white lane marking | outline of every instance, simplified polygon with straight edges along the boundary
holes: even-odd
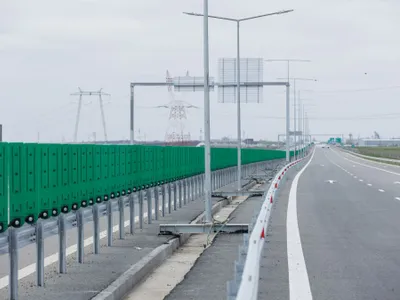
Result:
[[[307,300],[312,300],[312,296],[309,279],[304,257],[299,229],[297,209],[297,190],[299,178],[312,161],[315,153],[314,149],[311,159],[295,177],[292,183],[290,190],[287,217],[287,248],[288,262],[289,284],[290,300],[298,299]]]
[[[366,167],[378,170],[391,174],[400,176],[400,173],[393,172],[391,171],[376,167],[361,163],[357,162],[347,158],[343,155],[341,155],[335,151],[332,152],[334,153],[340,157],[353,163]]]
[[[379,192],[386,192],[382,189],[379,189]]]
[[[18,270],[18,280],[22,279],[36,272],[36,262]],[[44,268],[58,261],[58,252],[55,253],[44,258]],[[0,290],[8,286],[9,282],[9,275],[0,278]],[[77,244],[74,244],[66,249],[66,255],[67,257],[77,252]],[[84,247],[92,245],[94,241],[92,235],[90,237],[84,240]],[[100,233],[100,240],[107,237],[107,231],[105,230]],[[119,231],[119,225],[115,225],[112,229],[113,234],[114,233]],[[128,219],[124,224],[125,227],[129,226],[130,222]],[[135,223],[139,223],[139,218],[137,215],[135,218]],[[147,211],[142,215],[144,215],[144,219],[147,218]],[[162,206],[158,207],[161,211]],[[155,213],[155,211],[153,208],[152,212]],[[168,205],[166,203],[166,208]]]
[[[370,184],[366,184],[371,187],[373,185],[369,183]]]
[[[363,179],[359,179],[360,182],[363,182]]]
[[[356,179],[359,177],[355,176],[353,177]]]
[[[335,180],[326,180],[325,182],[329,183],[328,182],[331,184],[338,182]]]
[[[395,199],[400,201],[400,197],[395,197]]]
[[[355,154],[342,151],[338,151],[336,152],[340,152],[349,157],[351,157],[362,160],[369,163],[374,164],[379,164],[384,166],[385,167],[389,167],[400,168],[400,165],[391,164],[388,162],[374,160],[380,158],[370,157],[372,159],[365,158]],[[334,150],[333,152],[335,152]]]
[[[400,184],[400,182],[396,181],[395,180],[394,184]]]

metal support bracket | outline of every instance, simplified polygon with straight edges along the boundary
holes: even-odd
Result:
[[[254,190],[252,191],[241,191],[223,192],[214,192],[212,193],[212,197],[218,197],[222,198],[229,197],[248,196],[263,196],[266,191],[264,190]]]
[[[193,234],[198,233],[220,232],[231,233],[248,233],[248,228],[249,228],[248,224],[219,224],[210,223],[206,224],[160,224],[160,235],[173,235],[185,233],[189,233]]]

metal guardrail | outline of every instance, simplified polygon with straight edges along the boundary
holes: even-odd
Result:
[[[274,204],[274,200],[278,195],[281,184],[287,179],[288,175],[294,168],[298,170],[299,165],[304,161],[304,157],[285,166],[277,173],[272,182],[259,211],[256,211],[249,225],[249,233],[243,235],[243,244],[239,246],[239,256],[234,265],[234,276],[233,280],[227,282],[227,300],[258,300],[258,295],[259,271],[265,239],[268,231],[269,221],[272,208]]]
[[[160,213],[163,216],[202,196],[204,188],[204,175],[198,175],[193,177],[141,191],[104,202],[69,213],[45,220],[39,219],[35,225],[24,224],[20,229],[11,227],[5,232],[0,234],[0,255],[9,254],[10,267],[9,282],[9,300],[18,300],[18,261],[19,249],[36,243],[36,274],[38,286],[44,286],[44,253],[45,239],[52,236],[58,235],[59,242],[58,261],[59,273],[66,273],[66,264],[67,254],[66,237],[67,231],[73,228],[77,228],[77,263],[84,263],[84,225],[93,221],[93,244],[94,254],[99,254],[100,248],[100,218],[107,217],[107,246],[113,246],[113,212],[119,212],[119,239],[125,239],[125,208],[129,207],[129,230],[132,235],[135,231],[136,222],[142,230],[144,221],[147,216],[147,223],[151,224],[153,218],[158,221]],[[221,187],[236,181],[236,167],[224,169],[212,172],[212,189],[217,190]],[[248,176],[256,172],[259,168],[267,165],[271,161],[266,161],[243,166],[243,177]],[[138,215],[135,219],[135,205],[137,201],[139,208]],[[144,212],[144,205],[147,201],[147,213]],[[153,198],[155,207],[153,209]]]

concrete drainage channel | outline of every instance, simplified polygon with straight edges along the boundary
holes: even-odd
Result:
[[[173,238],[163,245],[155,249],[137,263],[136,263],[105,289],[92,299],[95,300],[118,300],[123,299],[131,292],[133,292],[131,297],[126,298],[129,299],[163,299],[169,292],[173,290],[174,286],[179,283],[194,264],[198,257],[194,259],[193,263],[185,273],[179,281],[179,279],[170,286],[167,291],[156,291],[157,296],[150,297],[146,292],[138,291],[138,295],[134,295],[140,285],[145,284],[144,279],[151,274],[158,268],[162,266],[174,253],[177,250],[184,245],[192,235],[187,233],[185,233]],[[229,204],[233,204],[232,203],[233,197],[229,197],[220,201],[213,206],[212,211],[214,218],[217,218],[216,214]],[[224,216],[227,220],[230,214],[242,203],[249,197],[238,197],[236,202],[232,205],[233,209],[229,210]],[[245,189],[249,191],[262,185],[258,182],[254,180],[245,185]],[[199,224],[203,223],[205,217],[204,212],[194,220],[190,224]],[[213,240],[216,234],[214,233],[211,238],[211,242]],[[204,249],[199,251],[199,257],[204,250]]]

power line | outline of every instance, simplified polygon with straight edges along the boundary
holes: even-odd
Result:
[[[363,92],[374,91],[391,90],[396,89],[400,89],[400,86],[388,86],[386,87],[382,87],[357,89],[351,89],[339,90],[341,89],[335,90],[317,91],[313,91],[313,93],[352,93]]]

